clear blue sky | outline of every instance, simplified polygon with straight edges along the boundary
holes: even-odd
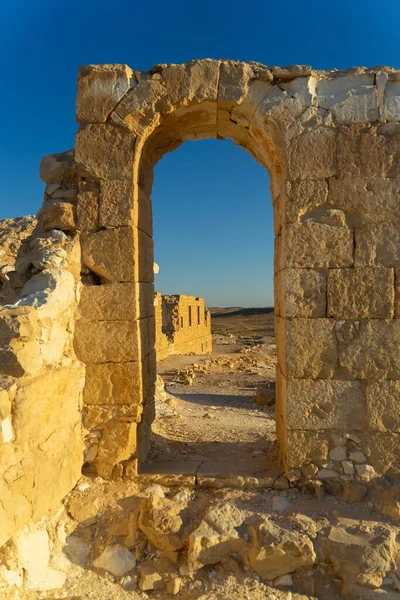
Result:
[[[15,0],[0,4],[0,49],[2,60],[0,159],[0,218],[36,212],[42,202],[43,186],[37,175],[41,156],[73,147],[76,126],[74,112],[77,66],[92,63],[127,63],[134,69],[146,70],[156,63],[182,62],[203,57],[255,60],[267,65],[310,64],[317,69],[345,68],[351,66],[385,64],[400,68],[399,44],[400,0],[339,0],[329,3],[313,0],[254,1],[245,3],[236,0],[192,2],[73,0],[58,2],[51,0]],[[154,206],[156,257],[161,266],[156,285],[163,292],[179,292],[205,296],[209,305],[265,306],[272,304],[272,263],[273,241],[272,217],[267,174],[245,152],[231,143],[210,141],[185,144],[157,164],[153,198]]]

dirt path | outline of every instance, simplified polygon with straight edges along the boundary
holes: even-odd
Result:
[[[257,387],[274,389],[276,360],[275,345],[271,339],[260,344],[249,338],[235,338],[218,334],[214,348],[214,354],[206,356],[172,356],[158,364],[158,370],[165,383],[165,396],[161,393],[157,402],[157,416],[152,428],[153,434],[152,446],[145,468],[151,472],[197,474],[212,476],[231,474],[240,475],[279,475],[281,470],[277,462],[274,407],[261,406],[253,402]]]

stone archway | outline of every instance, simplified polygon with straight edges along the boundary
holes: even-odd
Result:
[[[155,370],[153,311],[153,251],[150,196],[153,166],[160,157],[186,140],[205,137],[232,138],[269,170],[275,214],[275,306],[278,353],[277,388],[277,431],[282,461],[290,480],[325,480],[339,487],[351,478],[366,476],[358,465],[368,462],[376,473],[396,474],[398,454],[396,408],[399,364],[396,349],[400,334],[395,307],[395,269],[398,259],[398,160],[397,109],[392,100],[395,84],[386,73],[363,69],[353,72],[317,73],[307,67],[269,68],[257,63],[205,59],[181,65],[158,65],[148,73],[135,72],[123,65],[90,66],[81,69],[78,84],[77,117],[81,126],[77,135],[75,154],[79,179],[77,215],[81,237],[83,264],[96,276],[98,285],[83,285],[75,338],[76,355],[87,366],[84,399],[88,424],[94,425],[107,414],[96,461],[99,474],[109,476],[118,463],[146,453],[152,419]]]

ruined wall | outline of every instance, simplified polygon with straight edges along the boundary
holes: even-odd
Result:
[[[78,83],[76,157],[80,169],[99,183],[100,218],[83,244],[84,262],[108,284],[130,282],[142,287],[153,282],[152,260],[151,195],[154,165],[165,154],[187,140],[203,138],[233,139],[269,170],[274,208],[275,242],[275,299],[278,360],[277,429],[282,460],[291,479],[326,485],[338,492],[377,476],[397,476],[399,463],[397,386],[400,376],[398,361],[397,288],[395,273],[399,259],[399,162],[400,74],[391,68],[356,69],[340,72],[313,71],[309,66],[267,67],[258,63],[204,59],[181,65],[157,65],[147,73],[133,71],[125,65],[88,66],[81,70]],[[142,432],[149,431],[153,410],[151,401],[155,370],[151,336],[152,310],[138,290],[139,311],[130,324],[140,339],[135,356],[141,367],[143,394]],[[115,336],[121,325],[109,324]],[[99,322],[93,322],[93,331],[98,332]]]
[[[58,509],[62,498],[70,491],[80,476],[83,457],[81,418],[84,367],[76,358],[72,344],[72,339],[75,323],[74,315],[79,292],[80,258],[79,238],[71,231],[72,217],[67,224],[60,216],[64,196],[72,197],[73,183],[76,176],[71,153],[57,162],[43,162],[41,176],[48,182],[43,206],[38,216],[38,226],[20,247],[14,270],[8,273],[13,289],[9,289],[9,298],[16,299],[2,308],[0,314],[0,547],[27,523],[39,520],[50,511]],[[70,213],[73,214],[73,203],[68,203]],[[51,199],[53,191],[60,200]]]
[[[163,296],[156,292],[154,305],[155,309],[156,339],[156,352],[157,360],[162,360],[171,354],[205,354],[212,351],[211,319],[209,311],[204,305],[204,299],[181,295]]]
[[[187,140],[212,137],[233,139],[269,170],[274,211],[275,243],[275,306],[278,362],[277,379],[277,431],[283,464],[291,481],[317,488],[323,485],[335,493],[362,494],[367,482],[381,479],[390,484],[399,474],[400,395],[398,270],[400,262],[399,216],[400,196],[400,74],[389,68],[325,72],[312,71],[310,67],[266,67],[257,63],[204,59],[181,65],[158,65],[145,74],[123,65],[88,66],[79,70],[77,114],[79,125],[74,152],[47,157],[42,164],[42,177],[47,184],[38,230],[20,252],[14,274],[9,275],[15,295],[2,311],[0,323],[2,384],[1,403],[1,515],[2,542],[24,523],[48,510],[75,484],[83,459],[104,477],[134,476],[138,459],[146,457],[154,411],[154,386],[156,373],[151,192],[154,166],[163,155]],[[83,382],[85,460],[82,455],[82,434],[79,419]]]
[[[31,236],[37,224],[37,218],[28,215],[28,216],[19,217],[0,220],[0,304],[4,304],[6,297],[8,302],[11,301],[10,295],[11,287],[8,274],[14,271],[16,259],[21,246],[26,238]]]

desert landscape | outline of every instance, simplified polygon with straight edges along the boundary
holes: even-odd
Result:
[[[177,64],[158,63],[142,72],[123,64],[91,64],[79,68],[76,105],[78,128],[73,149],[43,157],[39,174],[45,185],[43,204],[35,215],[0,222],[0,594],[5,600],[100,600],[177,598],[181,600],[335,600],[398,600],[400,591],[400,289],[399,284],[400,72],[390,67],[314,70],[309,65],[269,66],[256,62],[205,58]],[[233,139],[269,172],[274,216],[274,308],[207,308],[203,297],[155,292],[152,192],[154,168],[164,154],[198,138]],[[207,231],[202,231],[202,251],[207,245]]]

